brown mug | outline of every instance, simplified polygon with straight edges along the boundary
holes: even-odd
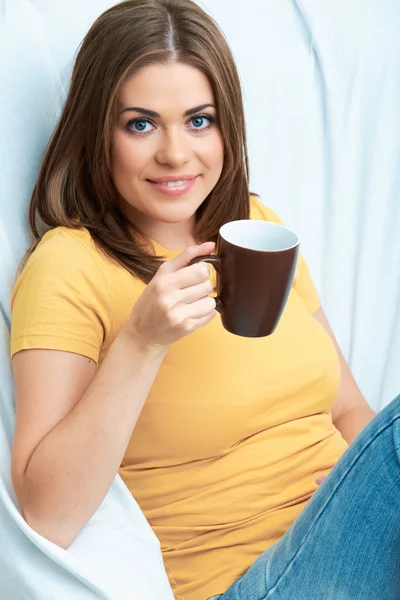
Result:
[[[212,264],[217,272],[217,287],[216,308],[221,315],[222,323],[225,329],[234,334],[246,337],[263,337],[272,334],[275,330],[285,307],[294,277],[299,249],[299,239],[294,233],[281,225],[266,221],[250,220],[236,220],[223,225],[219,231],[216,255],[209,255],[195,258],[191,263],[206,262]]]

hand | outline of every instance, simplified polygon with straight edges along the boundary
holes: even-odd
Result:
[[[326,475],[321,475],[323,476],[320,476],[316,478],[315,482],[319,485],[323,482],[326,477]]]
[[[205,263],[200,263],[188,266],[192,260],[198,256],[210,254],[215,248],[214,242],[208,242],[188,248],[178,256],[162,264],[158,271],[136,303],[126,326],[127,330],[145,344],[164,348],[188,334],[210,322],[216,316],[215,299],[209,295],[213,287],[209,277],[209,266]]]

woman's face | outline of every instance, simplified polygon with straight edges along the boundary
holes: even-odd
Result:
[[[192,223],[196,211],[217,183],[222,171],[224,150],[222,137],[218,126],[215,100],[207,77],[200,71],[188,65],[174,63],[165,65],[154,65],[143,68],[126,81],[121,90],[119,116],[112,140],[112,177],[120,196],[121,207],[125,214],[146,233],[154,229],[155,223]]]

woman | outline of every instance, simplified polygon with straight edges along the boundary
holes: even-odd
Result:
[[[15,286],[13,298],[12,351],[16,390],[16,426],[12,465],[13,483],[26,520],[36,531],[66,549],[100,505],[118,470],[161,541],[166,568],[177,599],[202,600],[222,594],[223,599],[278,598],[377,598],[397,598],[400,586],[394,567],[400,547],[387,532],[399,532],[398,469],[392,436],[399,417],[398,401],[381,413],[346,451],[347,446],[373,417],[335,342],[304,261],[300,260],[292,292],[276,333],[268,338],[248,339],[227,334],[216,315],[209,270],[205,264],[190,264],[193,258],[213,252],[219,226],[242,217],[278,221],[278,217],[249,194],[246,143],[240,84],[230,50],[214,22],[190,0],[128,0],[107,11],[93,24],[78,53],[67,102],[45,154],[31,202],[30,217],[36,241]],[[360,544],[357,567],[348,568],[356,544]],[[384,547],[377,566],[372,550],[378,544]],[[344,455],[316,495],[318,483]],[[45,235],[38,232],[37,217],[47,226]]]

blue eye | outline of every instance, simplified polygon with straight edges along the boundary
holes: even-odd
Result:
[[[129,131],[133,133],[149,133],[152,131],[153,125],[147,120],[142,118],[138,118],[129,121],[126,126]]]
[[[214,121],[211,116],[200,115],[192,118],[190,121],[195,130],[204,130],[209,128]]]

